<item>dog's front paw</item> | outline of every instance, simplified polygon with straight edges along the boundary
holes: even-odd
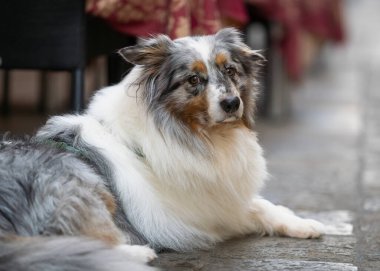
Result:
[[[321,223],[315,220],[311,219],[304,219],[297,217],[297,218],[283,226],[281,234],[289,237],[300,238],[318,238],[325,233],[325,226]]]
[[[259,229],[269,235],[277,235],[298,238],[317,238],[325,233],[325,227],[323,224],[312,219],[304,219],[297,216],[288,208],[274,204],[266,200],[259,198],[255,198],[252,202],[251,217],[254,218],[254,224],[256,228],[258,224],[260,225]]]
[[[145,263],[149,262],[157,258],[155,251],[147,246],[129,245],[122,245],[118,246],[118,248],[125,252],[128,256],[130,258],[133,260],[140,262]]]

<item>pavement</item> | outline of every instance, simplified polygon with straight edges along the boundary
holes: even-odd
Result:
[[[193,270],[269,270],[333,270],[380,270],[380,33],[377,29],[380,25],[380,1],[374,0],[351,1],[346,0],[346,11],[348,42],[343,46],[328,46],[322,53],[322,60],[315,71],[301,84],[291,89],[292,112],[290,118],[280,121],[260,120],[257,125],[260,141],[264,148],[271,177],[263,192],[263,196],[275,203],[288,206],[301,216],[315,218],[326,224],[329,232],[322,238],[314,240],[305,240],[275,237],[260,237],[250,236],[225,242],[208,251],[197,251],[190,253],[161,253],[153,265],[166,270],[188,271]]]

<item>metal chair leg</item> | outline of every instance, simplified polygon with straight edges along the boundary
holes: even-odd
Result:
[[[78,68],[73,71],[72,72],[72,83],[71,104],[71,108],[74,112],[79,113],[83,109],[84,105],[84,69],[80,68]]]
[[[46,104],[47,88],[47,84],[48,76],[46,71],[41,71],[39,80],[40,82],[40,95],[38,105],[38,112],[42,114],[46,112]]]
[[[3,96],[1,108],[1,111],[3,115],[9,115],[10,111],[9,98],[9,77],[10,75],[9,70],[3,70]]]

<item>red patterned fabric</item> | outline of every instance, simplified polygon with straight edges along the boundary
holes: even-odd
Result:
[[[103,18],[117,30],[121,32],[137,36],[148,36],[152,34],[163,33],[168,34],[171,38],[175,38],[189,35],[206,34],[212,34],[219,30],[222,26],[221,21],[222,17],[228,17],[242,24],[246,23],[248,20],[244,7],[243,0],[236,0],[232,1],[226,0],[87,0],[86,11],[91,14]]]
[[[344,32],[342,20],[341,9],[341,0],[335,0],[333,1],[329,0],[303,0],[301,3],[300,8],[302,12],[301,23],[304,29],[315,35],[322,39],[329,39],[335,41],[340,42],[344,40]]]
[[[341,0],[247,0],[247,2],[260,10],[265,18],[271,21],[276,22],[282,26],[283,34],[280,44],[286,67],[287,72],[292,79],[298,80],[302,75],[301,56],[300,52],[301,48],[301,38],[303,33],[307,32],[322,40],[331,40],[339,42],[344,41],[344,32],[341,11],[342,5]]]
[[[344,32],[341,13],[342,0],[212,0],[87,0],[86,8],[88,13],[103,18],[115,29],[123,33],[141,37],[145,37],[159,33],[165,33],[172,38],[176,38],[189,35],[212,34],[219,30],[224,25],[234,25],[242,26],[250,21],[245,8],[245,3],[252,5],[259,9],[264,17],[281,25],[283,30],[283,36],[279,43],[284,57],[287,72],[292,79],[299,79],[302,74],[302,70],[300,58],[301,42],[302,33],[306,31],[322,40],[344,41]]]

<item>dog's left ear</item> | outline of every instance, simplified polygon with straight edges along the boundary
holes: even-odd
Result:
[[[249,59],[250,60],[256,64],[260,65],[266,61],[265,57],[261,54],[260,50],[253,50],[247,45],[243,42],[242,34],[236,29],[234,28],[224,28],[217,32],[215,36],[216,40],[228,45],[233,51],[238,52],[241,56],[245,58],[245,60]]]
[[[146,66],[155,65],[160,63],[166,58],[169,53],[169,51],[172,41],[168,36],[164,35],[158,35],[157,37],[145,40],[142,40],[138,45],[123,48],[118,51],[118,54],[122,56],[126,61],[135,65],[142,65]]]
[[[262,65],[267,61],[265,57],[263,56],[262,51],[263,50],[253,50],[246,45],[244,43],[245,47],[244,45],[245,48],[240,49],[242,50],[242,54],[246,56],[247,57],[257,65]]]

